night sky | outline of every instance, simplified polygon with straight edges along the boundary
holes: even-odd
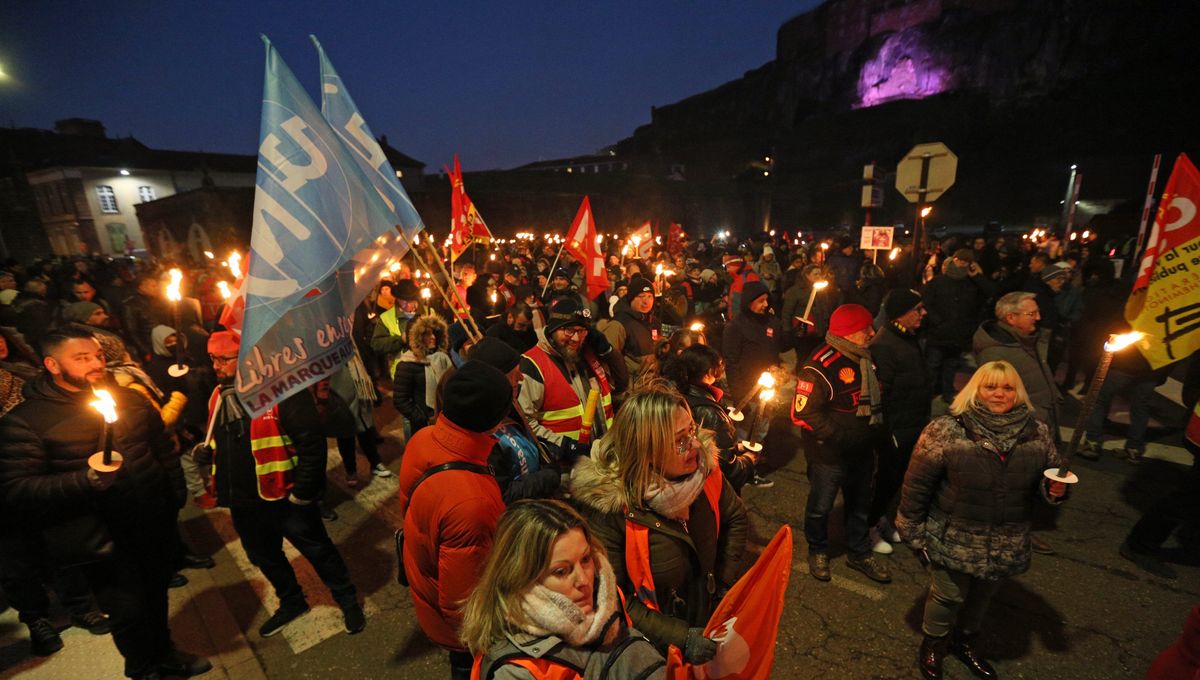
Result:
[[[315,95],[320,71],[307,35],[317,35],[373,131],[435,172],[458,152],[467,171],[510,167],[541,159],[589,153],[627,136],[650,119],[650,106],[668,104],[736,78],[774,58],[776,31],[784,21],[819,4],[817,0],[566,2],[63,2],[19,0],[0,4],[0,64],[8,77],[0,81],[0,124],[51,129],[56,119],[78,117],[102,120],[110,136],[132,135],[153,148],[253,154],[256,148],[260,118],[264,52],[258,33],[267,34],[310,93]]]

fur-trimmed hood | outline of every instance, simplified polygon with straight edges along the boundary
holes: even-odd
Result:
[[[403,353],[401,359],[405,361],[424,362],[427,354],[420,340],[421,336],[429,330],[434,332],[438,350],[445,352],[448,350],[448,324],[438,316],[427,315],[416,318],[408,325],[407,338],[409,349]]]
[[[616,469],[608,467],[598,462],[597,457],[610,446],[611,440],[606,436],[596,442],[591,457],[581,457],[570,472],[569,486],[572,497],[580,503],[598,512],[607,514],[620,513],[630,505],[623,479],[619,475]],[[718,452],[711,431],[701,430],[699,437],[701,446],[700,465],[708,471],[718,468]]]

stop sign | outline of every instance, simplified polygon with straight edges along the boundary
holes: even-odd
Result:
[[[954,183],[957,169],[957,156],[940,142],[915,145],[897,165],[895,187],[910,202],[916,203],[922,200],[922,192],[924,202],[933,202]]]

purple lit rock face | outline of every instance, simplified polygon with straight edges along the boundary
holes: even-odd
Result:
[[[939,63],[938,55],[929,50],[923,43],[922,36],[917,31],[904,31],[887,37],[875,57],[866,61],[861,69],[857,88],[859,100],[855,108],[864,108],[899,99],[919,99],[951,89],[953,78],[949,69]]]

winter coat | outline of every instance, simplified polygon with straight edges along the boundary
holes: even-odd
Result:
[[[291,441],[297,461],[292,473],[290,494],[301,500],[309,501],[318,500],[323,494],[326,480],[327,444],[312,393],[306,389],[299,391],[278,404],[278,416],[280,429]],[[254,506],[260,503],[286,503],[288,500],[266,501],[260,496],[258,475],[255,460],[251,451],[249,415],[243,414],[242,418],[221,422],[213,428],[213,485],[220,507],[241,507]]]
[[[785,329],[791,329],[791,336],[803,336],[823,338],[828,330],[829,321],[833,311],[841,304],[841,293],[834,287],[828,287],[816,294],[809,318],[815,325],[811,327],[797,320],[803,316],[813,285],[800,275],[795,283],[785,291],[781,306],[781,320]]]
[[[720,466],[723,474],[735,491],[740,494],[740,489],[754,476],[755,464],[753,455],[738,450],[735,426],[730,418],[727,410],[720,404],[721,392],[718,388],[701,385],[688,385],[685,394],[686,401],[691,409],[694,421],[699,427],[712,433],[713,440],[718,452]]]
[[[780,333],[776,320],[767,313],[756,314],[750,311],[750,303],[767,292],[764,284],[756,281],[746,284],[741,300],[741,310],[725,327],[722,339],[722,348],[725,359],[731,393],[739,396],[748,392],[759,378],[760,374],[779,363]]]
[[[878,445],[877,428],[870,427],[870,417],[856,414],[861,394],[861,376],[859,362],[850,358],[823,342],[802,363],[797,375],[796,389],[792,400],[791,413],[793,423],[802,427],[802,437],[805,454],[808,461],[829,464],[839,464],[854,456],[873,455]]]
[[[1025,572],[1031,563],[1030,530],[1033,498],[1040,494],[1049,502],[1057,503],[1044,494],[1044,470],[1061,462],[1047,424],[1030,418],[1012,450],[1003,455],[986,442],[973,437],[955,416],[941,416],[932,421],[920,436],[904,479],[896,526],[904,541],[916,549],[926,549],[932,563],[972,576],[994,580]]]
[[[500,322],[488,328],[483,335],[487,337],[494,337],[503,341],[513,348],[518,354],[522,354],[537,344],[537,336],[532,326],[525,331],[517,331],[513,329],[504,322]]]
[[[153,350],[151,336],[153,328],[158,325],[168,324],[169,314],[164,300],[155,296],[148,296],[135,292],[123,302],[124,313],[122,319],[124,324],[125,336],[132,345],[132,351],[136,351],[139,360],[151,355]]]
[[[738,314],[740,314],[743,306],[742,302],[743,290],[748,283],[755,282],[759,282],[759,276],[748,263],[743,265],[742,270],[732,276],[729,286],[727,305],[726,310],[728,319],[732,319]]]
[[[888,323],[873,339],[870,349],[880,387],[885,427],[900,441],[914,441],[919,433],[929,422],[932,391],[923,354],[915,334],[902,331],[893,324]]]
[[[464,649],[457,635],[462,619],[461,606],[474,587],[491,547],[496,527],[504,506],[497,483],[491,475],[462,470],[445,471],[428,477],[413,494],[417,481],[427,469],[449,462],[459,461],[485,465],[495,441],[491,435],[467,431],[440,415],[434,424],[413,434],[405,449],[399,475],[399,501],[404,523],[404,564],[418,621],[426,635],[435,643],[452,650]]]
[[[688,627],[704,627],[717,602],[716,594],[736,582],[747,536],[748,519],[742,502],[726,479],[719,503],[720,531],[705,494],[701,492],[691,506],[687,526],[628,499],[624,482],[613,470],[601,466],[592,458],[581,458],[572,470],[570,478],[570,493],[609,555],[619,587],[625,593],[626,609],[635,627],[660,649],[670,645],[685,647]],[[625,561],[627,519],[648,529],[648,540],[652,575],[662,612],[654,612],[637,599],[627,572]],[[709,441],[705,447],[709,469],[717,465],[716,449]]]
[[[441,378],[451,368],[452,363],[447,352],[447,325],[442,319],[432,316],[423,316],[408,325],[409,349],[402,353],[393,378],[394,384],[393,402],[395,407],[410,423],[414,431],[431,423],[435,415],[436,408],[435,390]],[[420,340],[421,336],[430,329],[434,330],[438,351],[426,354]]]
[[[924,323],[928,345],[964,350],[970,345],[972,335],[985,311],[985,304],[992,293],[992,283],[982,275],[970,276],[958,280],[945,275],[938,275],[926,285],[922,295],[927,314]]]
[[[102,441],[103,419],[89,404],[95,397],[89,389],[71,393],[55,384],[47,372],[25,385],[24,400],[0,420],[0,505],[6,522],[27,522],[46,532],[47,549],[53,555],[77,552],[77,546],[58,544],[58,530],[84,515],[96,516],[119,550],[157,550],[169,537],[176,517],[171,506],[170,476],[172,467],[178,469],[177,456],[155,409],[139,393],[112,385],[106,386],[116,403],[119,420],[112,425],[113,450],[121,453],[124,462],[108,490],[97,491],[88,480],[88,458],[97,451]],[[99,554],[84,559],[100,559]]]
[[[973,353],[978,365],[991,361],[1003,360],[1014,366],[1023,383],[1038,418],[1049,425],[1054,436],[1058,436],[1058,410],[1063,398],[1058,388],[1047,362],[1051,331],[1041,330],[1036,332],[1036,343],[1025,343],[1020,340],[1016,330],[1006,324],[990,320],[981,324],[975,334],[973,341]]]

